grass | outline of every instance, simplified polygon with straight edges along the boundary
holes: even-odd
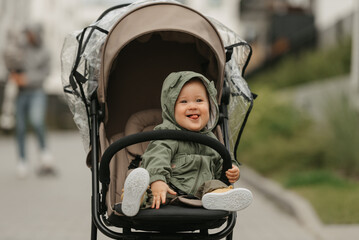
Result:
[[[283,186],[296,192],[310,201],[322,221],[329,224],[346,224],[359,223],[359,153],[357,149],[359,142],[359,117],[350,107],[346,98],[340,98],[328,104],[327,123],[319,126],[302,113],[293,108],[289,102],[278,99],[276,91],[263,89],[261,95],[256,101],[255,107],[246,127],[238,152],[239,160],[252,167],[265,176],[280,182]]]
[[[358,223],[359,217],[359,183],[347,180],[332,173],[332,172],[319,170],[321,171],[313,171],[297,173],[287,179],[285,185],[304,197],[308,199],[318,214],[323,223],[330,224],[351,224]]]
[[[323,223],[328,224],[359,224],[359,184],[351,186],[345,186],[337,187],[332,185],[322,184],[317,185],[297,187],[293,189],[293,190],[307,199],[308,199],[318,214],[319,217]]]
[[[308,170],[306,171],[301,171],[290,174],[286,176],[276,177],[284,186],[294,191],[308,200],[313,206],[322,222],[326,224],[357,224],[359,219],[359,204],[357,204],[359,200],[359,183],[355,181],[349,180],[338,175],[329,170]]]

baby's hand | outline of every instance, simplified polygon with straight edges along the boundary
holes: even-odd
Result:
[[[151,187],[153,198],[152,206],[150,207],[154,208],[159,209],[162,202],[163,205],[166,201],[166,196],[167,192],[173,195],[176,195],[176,192],[169,188],[169,186],[164,182],[160,180],[153,182],[150,187]]]
[[[226,172],[226,176],[228,179],[230,183],[234,183],[238,180],[240,175],[240,171],[238,167],[234,165],[232,165],[232,168],[227,170]]]

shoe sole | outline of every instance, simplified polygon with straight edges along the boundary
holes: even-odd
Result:
[[[54,168],[50,167],[41,167],[37,172],[38,176],[55,176],[57,175],[57,171]]]
[[[210,210],[217,210],[234,211],[238,211],[243,209],[247,207],[252,203],[253,197],[252,193],[248,189],[240,188],[236,188],[229,191],[221,193],[208,193],[203,196],[202,201],[203,207]]]
[[[121,209],[124,215],[129,216],[135,216],[138,212],[141,204],[141,200],[143,195],[147,189],[149,184],[149,176],[148,171],[142,168],[138,168],[134,170],[128,175],[128,176],[125,181],[124,188],[124,195],[121,207]]]

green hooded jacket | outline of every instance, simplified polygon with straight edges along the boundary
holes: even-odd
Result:
[[[150,143],[146,151],[142,157],[142,167],[148,170],[150,177],[150,183],[159,180],[172,184],[188,194],[194,194],[201,185],[208,180],[219,179],[222,168],[222,160],[219,154],[211,148],[197,143],[171,140],[157,140]],[[188,72],[179,72],[171,73],[165,80],[162,87],[161,100],[162,114],[163,122],[159,125],[155,127],[155,130],[160,129],[181,130],[188,131],[176,123],[174,113],[175,103],[180,92],[185,83],[194,78],[198,78],[202,80],[207,90],[210,104],[210,116],[206,127],[199,132],[211,137],[216,138],[212,131],[217,124],[219,113],[216,97],[217,92],[213,82],[211,82],[201,74],[187,71]]]

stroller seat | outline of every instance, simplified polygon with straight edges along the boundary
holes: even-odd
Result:
[[[116,208],[114,206],[121,201],[121,196],[125,178],[129,173],[128,169],[131,164],[137,157],[142,155],[150,142],[143,142],[137,144],[131,145],[116,153],[114,157],[114,161],[111,161],[110,167],[111,171],[111,182],[106,197],[108,209],[106,213],[110,216],[116,212]],[[116,141],[126,136],[145,131],[151,131],[157,125],[162,122],[161,111],[160,109],[148,109],[132,114],[127,121],[123,132],[114,134],[110,137],[107,137],[105,133],[103,124],[100,125],[100,141],[102,144],[101,149],[106,149]]]
[[[124,132],[125,136],[129,136],[129,135],[141,132],[150,131],[152,131],[154,127],[162,122],[162,113],[160,109],[150,109],[146,110],[140,111],[131,115],[126,124]],[[131,156],[135,156],[137,155],[141,156],[145,151],[146,150],[149,143],[150,142],[143,142],[126,147],[126,149]]]
[[[163,206],[159,209],[146,209],[140,210],[136,216],[132,217],[123,216],[121,209],[121,203],[117,202],[112,209],[113,211],[108,220],[109,225],[126,228],[133,228],[139,230],[145,230],[173,232],[180,231],[192,231],[200,229],[216,228],[221,226],[226,220],[230,213],[229,211],[211,210],[207,210],[201,207],[179,206],[171,205]],[[125,127],[124,134],[126,137],[140,132],[151,131],[157,125],[162,122],[161,109],[150,109],[138,112],[132,115],[128,120]],[[143,142],[128,146],[125,149],[126,154],[125,156],[121,150],[118,161],[130,162],[136,159],[144,153],[149,143],[150,142]],[[116,194],[120,195],[122,191],[123,183],[117,183],[116,189]]]
[[[142,209],[135,217],[129,217],[122,215],[111,215],[108,220],[114,226],[126,228],[133,228],[139,230],[153,231],[168,232],[189,231],[218,228],[225,222],[230,214],[228,211],[214,210],[209,210],[199,207],[198,208],[183,206],[167,205],[162,207],[159,209]],[[121,204],[117,204],[114,209],[118,212],[121,212]]]

